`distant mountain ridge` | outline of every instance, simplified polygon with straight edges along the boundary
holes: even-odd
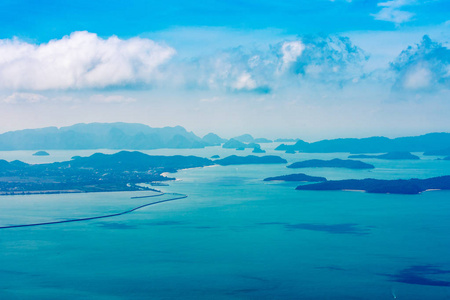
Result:
[[[153,128],[143,124],[131,123],[90,123],[88,124],[77,124],[70,126],[58,128],[56,127],[49,127],[38,129],[30,129],[7,132],[0,135],[0,150],[67,150],[71,149],[75,150],[86,149],[133,149],[137,150],[167,148],[202,148],[211,144],[180,126],[159,128]]]
[[[386,137],[371,137],[358,139],[356,138],[347,138],[327,140],[323,140],[316,142],[310,143],[300,140],[292,145],[280,144],[275,150],[285,151],[289,150],[312,153],[326,153],[339,152],[362,153],[382,153],[403,151],[410,152],[424,152],[428,151],[431,155],[437,150],[450,148],[450,133],[441,132],[443,133],[431,133],[419,136],[403,137],[391,139]]]

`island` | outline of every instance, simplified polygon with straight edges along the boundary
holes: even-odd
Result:
[[[76,157],[69,161],[44,164],[29,164],[18,161],[8,162],[0,159],[0,195],[65,193],[127,191],[144,190],[149,189],[138,184],[141,183],[152,183],[171,180],[175,179],[163,176],[163,173],[176,171],[182,169],[207,166],[214,164],[210,159],[192,156],[152,156],[139,152],[122,151],[114,154],[107,154],[97,153],[87,157]]]
[[[0,134],[0,150],[33,150],[37,151],[42,149],[53,150],[69,150],[100,149],[127,149],[140,150],[170,148],[180,149],[183,148],[187,149],[202,148],[209,146],[213,146],[218,144],[220,137],[211,134],[202,139],[191,132],[180,126],[159,128],[153,128],[143,124],[125,123],[117,122],[119,123],[100,123],[78,124],[61,128],[53,127],[49,127],[37,129],[28,129],[8,132]]]
[[[284,152],[287,154],[295,154],[296,153],[295,150],[289,149]]]
[[[416,194],[430,190],[450,190],[450,176],[442,176],[426,179],[412,179],[402,180],[404,179],[394,180],[364,179],[360,180],[353,179],[347,180],[328,181],[319,183],[298,186],[295,190],[310,190],[319,191],[342,190],[364,191],[370,193],[401,194]]]
[[[327,160],[311,159],[313,160],[308,160],[294,163],[286,167],[291,168],[315,168],[319,167],[336,168],[361,169],[371,169],[376,168],[372,165],[360,161],[354,160],[345,160],[337,159]]]
[[[289,149],[301,152],[314,153],[323,153],[348,152],[353,154],[372,153],[383,153],[399,151],[418,152],[425,152],[425,155],[436,155],[436,153],[447,156],[450,155],[450,133],[442,132],[430,133],[419,136],[402,137],[391,139],[386,137],[378,136],[363,138],[342,138],[327,140],[322,140],[310,143],[302,140],[297,140],[294,145],[280,144],[275,150],[285,151]]]
[[[264,181],[288,181],[293,182],[291,181],[298,182],[321,182],[326,181],[328,180],[324,177],[320,177],[310,176],[303,173],[300,173],[296,174],[292,174],[280,176],[265,178]]]
[[[253,164],[284,164],[288,162],[284,159],[278,156],[269,155],[263,156],[253,156],[255,155],[244,156],[246,157],[233,155],[222,159],[216,160],[213,162],[216,164],[226,166],[230,165]]]
[[[255,147],[252,152],[253,153],[266,153],[266,151],[258,147]]]
[[[369,158],[383,159],[388,160],[418,160],[421,158],[417,156],[405,151],[397,151],[395,152],[390,152],[385,154],[377,155],[365,155],[367,154],[351,155],[347,157],[350,158],[356,158],[360,159]]]
[[[264,138],[256,138],[252,141],[255,143],[271,143],[274,141]]]
[[[282,142],[280,143],[287,142],[296,142],[300,139],[296,138],[298,139],[286,138],[279,138],[274,141],[276,142]]]
[[[213,133],[209,133],[203,137],[202,140],[204,142],[208,145],[215,146],[220,146],[221,144],[226,142],[227,140],[222,138],[217,135]]]
[[[210,157],[213,159],[217,159],[221,157],[218,155],[214,155]]]
[[[258,148],[262,147],[258,144],[253,142],[251,142],[247,144],[243,142],[239,141],[235,139],[231,139],[222,145],[222,148],[230,149],[243,150],[247,148]]]
[[[432,150],[424,152],[423,155],[428,156],[450,156],[450,147],[447,148],[435,150]]]
[[[38,151],[34,153],[33,156],[49,156],[50,154],[48,152],[44,151]]]

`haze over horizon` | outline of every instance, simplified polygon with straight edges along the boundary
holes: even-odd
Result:
[[[75,2],[3,1],[0,5],[0,132],[22,129],[96,122],[119,122],[140,123],[155,127],[180,125],[200,136],[212,132],[227,138],[247,133],[256,137],[279,138],[299,138],[311,141],[327,138],[382,136],[393,137],[420,135],[425,133],[449,131],[450,87],[450,21],[448,17],[450,2],[441,0],[431,1],[398,0],[386,1],[287,1],[276,3],[268,1],[186,3],[176,0],[160,3],[130,0],[125,8],[120,1],[98,1],[94,3],[82,0]]]

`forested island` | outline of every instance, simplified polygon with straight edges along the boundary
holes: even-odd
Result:
[[[48,152],[44,151],[38,151],[34,153],[33,156],[49,156],[50,154]]]
[[[385,154],[375,155],[369,155],[365,154],[353,155],[348,156],[348,158],[358,158],[356,159],[372,158],[390,160],[418,160],[421,158],[417,156],[405,151],[398,151],[396,152],[390,152]]]
[[[335,168],[339,168],[360,169],[373,169],[374,167],[373,165],[365,163],[360,161],[354,160],[345,160],[337,159],[327,160],[311,159],[313,160],[308,160],[294,163],[286,167],[291,168],[316,168],[320,167]]]
[[[266,178],[265,177],[264,181],[281,181],[300,182],[320,182],[327,181],[326,177],[322,177],[310,176],[303,173],[300,173],[296,174],[292,174],[279,176]]]
[[[229,165],[252,164],[283,164],[288,162],[284,159],[278,156],[269,155],[263,156],[256,156],[252,155],[246,156],[245,157],[232,155],[222,159],[215,160],[214,163],[217,164],[225,166]]]
[[[450,190],[450,176],[441,176],[427,179],[389,180],[369,179],[355,180],[357,179],[345,180],[329,181],[318,183],[305,185],[301,185],[296,188],[298,190],[313,190],[317,191],[340,190],[353,190],[364,191],[370,193],[409,194],[417,194],[429,190]]]
[[[322,153],[347,152],[356,154],[367,153],[382,153],[403,151],[412,152],[425,152],[425,155],[442,155],[446,156],[450,155],[450,133],[441,132],[443,133],[431,133],[419,136],[402,137],[391,139],[386,137],[382,137],[354,138],[344,138],[328,140],[323,140],[315,142],[309,143],[299,139],[294,145],[283,144],[279,145],[275,150],[285,151],[288,150],[311,153]]]

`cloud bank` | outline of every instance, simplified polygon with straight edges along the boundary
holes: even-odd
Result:
[[[189,58],[175,56],[176,52],[172,47],[143,38],[120,39],[115,36],[105,39],[99,37],[95,34],[86,32],[75,32],[70,35],[44,44],[37,45],[14,39],[0,40],[0,90],[12,93],[2,102],[11,103],[37,103],[47,100],[32,92],[94,89],[105,90],[111,87],[127,88],[140,87],[154,87],[164,90],[193,90],[220,92],[248,92],[264,94],[308,87],[340,88],[353,85],[361,82],[381,84],[389,88],[417,91],[430,91],[434,89],[449,88],[450,60],[450,50],[441,44],[433,41],[426,35],[418,45],[408,47],[391,62],[389,69],[382,68],[373,73],[364,71],[369,55],[346,37],[338,35],[302,35],[270,44],[223,49],[207,55],[200,55]],[[107,93],[103,96],[88,97],[92,102],[103,103],[127,103],[135,101],[130,97],[115,97]],[[393,4],[389,7],[397,7]]]
[[[83,31],[73,33],[60,39],[50,41],[44,44],[37,45],[14,39],[8,39],[0,40],[0,87],[4,89],[25,90],[40,90],[94,88],[141,83],[150,83],[161,75],[158,68],[169,60],[176,53],[173,48],[156,43],[152,40],[135,37],[127,40],[123,40],[113,36],[107,39],[103,39],[92,33]]]
[[[224,50],[209,56],[201,57],[186,61],[173,67],[175,69],[173,78],[178,77],[180,82],[190,87],[196,87],[206,89],[222,89],[232,91],[250,91],[264,93],[288,86],[293,87],[311,83],[317,83],[341,85],[347,81],[358,80],[363,74],[363,65],[368,58],[364,51],[351,43],[348,38],[340,36],[300,36],[296,39],[287,40],[268,46],[267,50],[255,49],[240,47]]]

